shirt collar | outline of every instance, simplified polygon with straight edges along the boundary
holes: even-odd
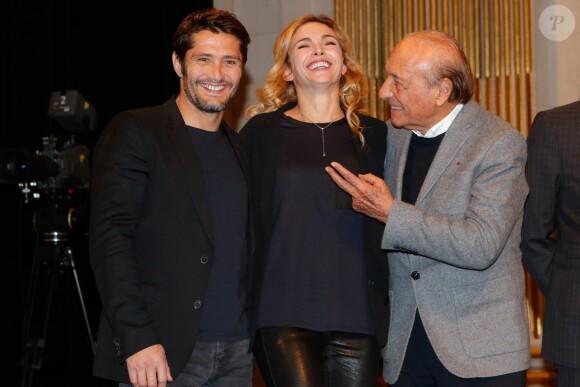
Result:
[[[436,137],[446,132],[449,128],[455,118],[463,106],[463,104],[459,103],[455,107],[447,116],[432,127],[424,134],[423,134],[416,130],[412,130],[417,136],[427,138],[431,138]]]

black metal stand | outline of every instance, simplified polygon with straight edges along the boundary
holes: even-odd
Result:
[[[23,336],[24,340],[24,345],[21,363],[23,373],[21,387],[32,387],[34,372],[40,370],[43,364],[43,358],[54,293],[58,285],[59,277],[66,272],[72,273],[92,351],[94,356],[95,350],[95,344],[73,256],[72,249],[68,244],[68,234],[60,232],[49,232],[43,234],[43,240],[37,242],[35,258],[33,260],[30,275],[30,281],[27,294]],[[39,254],[42,247],[48,248],[49,254]]]

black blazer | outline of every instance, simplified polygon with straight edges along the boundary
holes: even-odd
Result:
[[[98,343],[93,372],[96,376],[129,383],[125,358],[130,355],[153,344],[161,343],[164,347],[170,368],[174,377],[181,373],[192,352],[196,339],[211,265],[214,255],[214,240],[208,194],[203,177],[202,168],[191,139],[173,96],[162,105],[123,112],[113,118],[100,137],[95,149],[91,184],[90,257],[96,283],[103,305],[98,334]],[[249,166],[237,134],[222,123],[244,174],[249,187]]]
[[[528,139],[528,155],[526,171],[529,187],[529,195],[525,206],[522,233],[522,253],[524,263],[538,286],[546,298],[542,339],[542,356],[549,361],[570,367],[580,367],[580,264],[580,100],[579,101],[538,113],[534,119]],[[550,235],[553,231],[557,231],[557,238],[553,239]]]
[[[256,248],[253,260],[252,277],[250,284],[251,290],[251,300],[250,331],[255,334],[259,300],[265,267],[265,260],[273,228],[274,216],[273,209],[277,159],[279,142],[279,124],[284,112],[295,106],[296,102],[291,102],[275,111],[254,116],[244,125],[240,132],[243,145],[250,158],[253,179],[252,192],[255,209],[254,213],[256,236]],[[388,289],[388,269],[386,253],[380,248],[384,224],[369,217],[365,221],[367,254],[365,256],[367,269],[371,310],[377,340],[381,348],[386,342],[389,318]],[[365,146],[361,148],[361,143],[358,137],[353,135],[353,146],[357,153],[361,173],[371,173],[382,178],[386,144],[387,123],[369,116],[360,115],[361,123],[364,128]],[[337,187],[339,192],[337,196],[338,204],[352,206],[350,197]]]

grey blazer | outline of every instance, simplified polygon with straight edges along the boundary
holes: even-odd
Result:
[[[530,187],[530,192],[525,208],[522,236],[522,249],[524,262],[536,283],[546,297],[546,303],[542,341],[542,357],[553,362],[570,367],[580,367],[580,279],[578,275],[580,271],[580,100],[570,104],[539,113],[534,120],[528,140],[528,149],[529,155],[526,173]],[[555,229],[558,233],[557,240],[548,237]]]
[[[386,223],[381,247],[389,251],[391,318],[387,345],[383,350],[385,380],[391,384],[397,380],[402,366],[416,311],[419,313],[430,341],[439,359],[451,373],[464,378],[493,376],[524,370],[529,366],[529,327],[524,275],[520,247],[523,208],[528,189],[524,173],[527,154],[524,137],[506,122],[479,107],[474,100],[464,106],[447,131],[425,179],[415,205],[401,202],[402,179],[412,132],[388,125],[387,155],[385,161],[385,179],[395,199]]]

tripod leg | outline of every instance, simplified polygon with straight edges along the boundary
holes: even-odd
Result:
[[[41,369],[43,361],[43,355],[51,308],[53,294],[58,275],[56,265],[48,272],[49,278],[49,287],[46,296],[46,301],[44,305],[37,304],[39,278],[42,267],[35,256],[33,260],[30,276],[30,282],[27,297],[27,308],[24,320],[24,325],[25,329],[23,334],[24,340],[24,344],[23,355],[21,360],[22,372],[22,387],[28,387],[32,386],[34,371]],[[41,322],[40,328],[36,335],[33,334],[33,322]],[[34,313],[39,311],[42,316],[40,321]],[[43,311],[38,308],[43,306],[45,308]]]
[[[67,254],[70,264],[73,273],[78,294],[83,314],[91,346],[92,351],[94,356],[96,350],[95,343],[89,321],[80,285],[71,249],[67,247]]]

